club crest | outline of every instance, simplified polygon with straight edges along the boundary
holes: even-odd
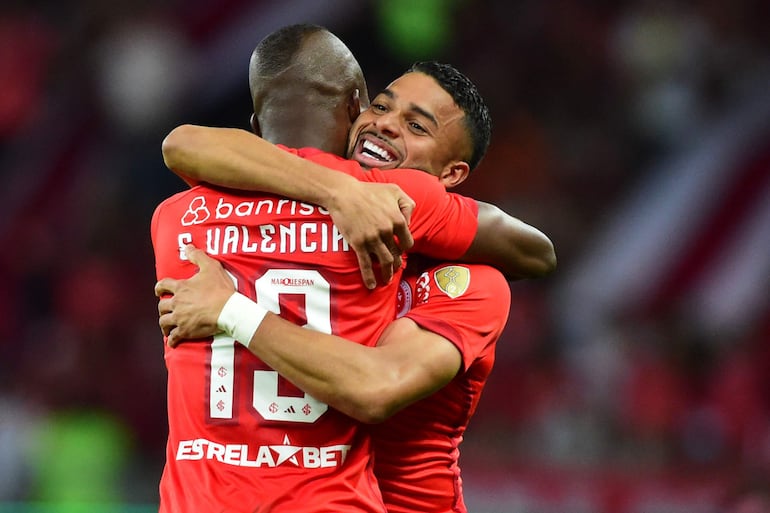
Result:
[[[470,273],[469,269],[465,267],[452,265],[440,268],[434,272],[434,278],[439,288],[451,298],[457,298],[467,291],[470,281]]]
[[[397,292],[397,318],[403,317],[412,307],[412,291],[406,280],[402,280],[399,285],[399,289]]]

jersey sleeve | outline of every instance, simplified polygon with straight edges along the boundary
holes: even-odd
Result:
[[[466,253],[476,235],[478,227],[478,206],[475,200],[453,193],[449,193],[436,177],[426,172],[410,169],[383,170],[379,169],[364,170],[357,162],[343,159],[334,155],[309,148],[302,148],[297,154],[325,167],[337,170],[353,176],[362,181],[381,183],[394,183],[415,201],[415,208],[412,214],[409,228],[414,240],[414,245],[410,252],[419,253],[442,260],[459,258]]]
[[[415,201],[415,208],[412,215],[409,227],[414,240],[414,247],[409,251],[444,260],[458,259],[466,253],[476,235],[478,227],[478,205],[473,199],[446,191],[436,177],[424,172],[412,170],[392,170],[383,172],[385,180],[398,185]]]
[[[495,342],[501,334],[507,321],[510,307],[510,289],[508,283],[502,274],[494,268],[483,265],[444,265],[431,268],[420,276],[415,285],[415,303],[405,315],[424,329],[431,331],[445,338],[455,345],[462,354],[464,370],[468,369],[478,355],[482,353],[487,346]]]

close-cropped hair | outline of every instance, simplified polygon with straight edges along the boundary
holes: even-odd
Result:
[[[287,69],[292,63],[305,38],[317,32],[328,31],[323,26],[302,23],[286,26],[279,29],[267,36],[258,44],[253,53],[258,59],[258,68],[251,71],[263,77],[271,77]]]

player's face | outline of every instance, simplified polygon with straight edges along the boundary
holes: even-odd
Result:
[[[348,157],[357,161],[364,167],[390,169],[400,167],[419,169],[438,176],[468,153],[469,143],[464,124],[464,114],[451,97],[431,76],[418,72],[410,72],[398,78],[374,99],[368,109],[364,110],[353,124],[348,145]]]

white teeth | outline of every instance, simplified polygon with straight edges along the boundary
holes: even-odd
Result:
[[[364,140],[362,147],[365,150],[375,154],[384,160],[388,161],[392,160],[388,152],[384,149],[376,145],[368,140]]]

